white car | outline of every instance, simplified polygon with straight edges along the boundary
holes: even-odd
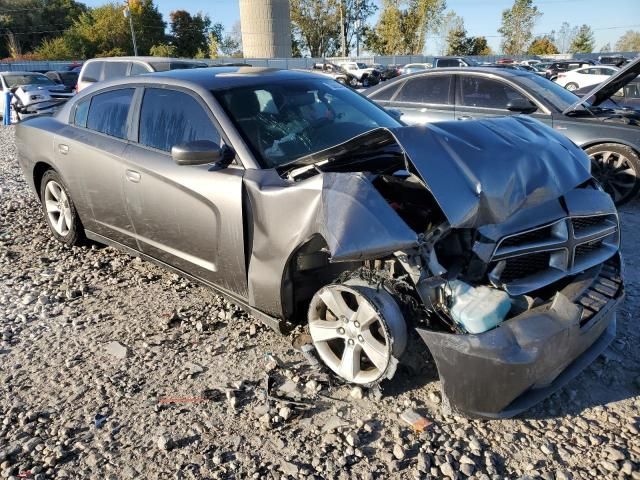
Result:
[[[28,107],[32,107],[37,104],[43,104],[61,102],[73,97],[74,93],[64,86],[56,83],[43,74],[30,72],[0,72],[0,89],[2,93],[0,96],[0,117],[4,114],[5,106],[5,93],[10,91],[13,95],[11,103],[18,112]]]
[[[529,60],[524,60],[518,63],[521,65],[526,65],[532,67],[537,64],[541,63],[541,60],[531,59]]]
[[[350,86],[355,87],[359,82],[365,87],[372,86],[378,84],[380,80],[380,73],[375,68],[369,67],[364,63],[360,62],[343,62],[338,65],[354,77],[350,82]]]
[[[565,72],[560,72],[554,81],[568,90],[572,91],[585,87],[599,84],[607,79],[619,71],[618,67],[608,66],[588,66]]]

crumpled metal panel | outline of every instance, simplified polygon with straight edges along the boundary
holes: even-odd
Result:
[[[536,120],[522,116],[491,118],[470,122],[444,122],[422,126],[398,128],[391,131],[417,172],[425,182],[453,227],[475,227],[503,222],[518,210],[533,207],[561,196],[590,178],[589,159],[582,150],[566,138]]]
[[[273,170],[246,170],[244,181],[251,211],[252,232],[250,236],[248,278],[249,302],[259,309],[276,316],[282,316],[281,284],[287,263],[296,249],[315,235],[320,235],[325,239],[333,261],[347,261],[374,258],[416,245],[417,235],[401,219],[362,173],[323,173],[295,183],[285,181]]]

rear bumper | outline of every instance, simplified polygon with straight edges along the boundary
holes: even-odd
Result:
[[[504,322],[500,327],[480,335],[460,335],[417,329],[435,359],[444,392],[453,410],[468,416],[491,418],[508,418],[525,411],[563,386],[588,366],[612,342],[616,332],[615,308],[623,297],[620,257],[616,256],[603,265],[593,268],[575,280],[555,296],[552,302]]]

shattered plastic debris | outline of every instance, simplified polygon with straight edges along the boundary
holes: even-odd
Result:
[[[434,423],[430,420],[429,420],[412,409],[408,409],[400,415],[401,420],[402,420],[413,428],[417,432],[422,432]]]

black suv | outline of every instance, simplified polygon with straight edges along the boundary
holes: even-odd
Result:
[[[450,67],[463,67],[478,66],[479,64],[474,60],[470,58],[459,56],[451,56],[447,57],[436,57],[433,63],[433,67],[439,68]]]

